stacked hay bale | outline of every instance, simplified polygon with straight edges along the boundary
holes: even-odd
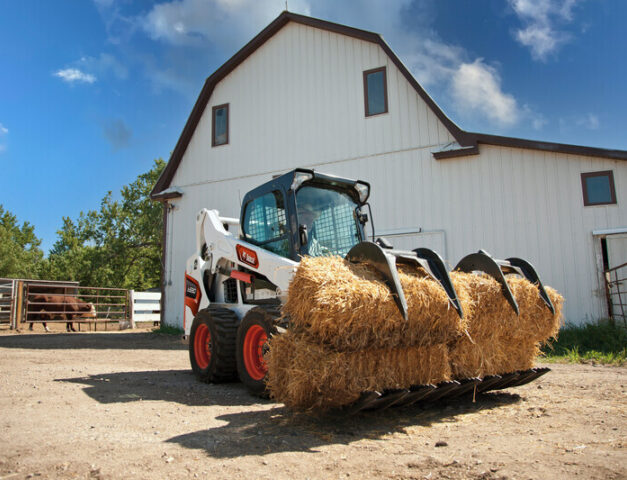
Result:
[[[302,261],[290,287],[288,299],[283,311],[290,321],[288,332],[272,338],[266,359],[268,366],[268,387],[272,397],[291,407],[301,409],[320,409],[333,408],[352,403],[365,391],[405,388],[412,385],[425,384],[519,369],[502,370],[525,362],[512,362],[512,353],[532,360],[537,342],[556,332],[557,320],[552,318],[552,328],[546,326],[547,318],[538,319],[532,312],[516,318],[504,314],[505,307],[511,309],[502,296],[497,281],[481,276],[458,273],[451,274],[465,315],[463,321],[450,306],[443,288],[420,269],[399,265],[399,276],[408,304],[408,321],[402,317],[388,288],[373,270],[364,265],[352,264],[338,257],[305,257]],[[514,294],[528,293],[529,289],[514,282]],[[521,306],[521,310],[536,306],[533,297]],[[513,339],[519,344],[515,352],[506,349]],[[523,334],[523,329],[534,331],[533,342]],[[513,337],[509,331],[514,326],[518,328]],[[526,282],[535,292],[538,298],[536,287]]]

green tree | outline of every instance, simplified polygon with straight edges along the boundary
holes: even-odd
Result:
[[[162,205],[149,199],[149,194],[166,164],[162,159],[157,159],[150,171],[138,176],[135,181],[121,189],[121,200],[114,200],[111,191],[101,201],[100,210],[94,211],[82,212],[75,223],[67,217],[63,218],[63,226],[58,232],[59,237],[50,252],[46,267],[47,278],[79,281],[82,285],[97,286],[110,286],[135,289],[140,290],[158,286],[161,274],[162,228]]]
[[[25,221],[20,227],[16,216],[6,210],[0,204],[0,277],[21,278],[38,278],[40,266],[43,257],[43,253],[40,248],[41,240],[36,237],[34,231],[34,227]]]

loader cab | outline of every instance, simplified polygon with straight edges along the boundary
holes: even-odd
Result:
[[[244,198],[240,222],[242,239],[282,256],[298,262],[303,255],[315,256],[336,255],[345,256],[352,246],[366,239],[364,227],[368,218],[362,210],[368,199],[371,186],[366,182],[352,180],[319,173],[305,169],[297,169],[279,176],[247,193]]]

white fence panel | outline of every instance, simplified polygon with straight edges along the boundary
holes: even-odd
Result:
[[[161,292],[138,292],[131,290],[130,292],[131,314],[131,325],[133,329],[136,322],[160,322],[160,312]]]

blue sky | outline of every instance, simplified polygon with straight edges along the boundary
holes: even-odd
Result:
[[[151,167],[154,157],[168,159],[205,79],[284,9],[285,0],[182,0],[154,2],[123,0],[44,1],[25,0],[0,3],[0,204],[23,220],[33,223],[46,251],[53,245],[63,215],[76,218],[80,211],[95,209],[108,190],[115,192]],[[345,0],[289,0],[289,10],[381,33],[447,115],[465,130],[583,145],[627,150],[627,33],[627,2],[616,0]]]

